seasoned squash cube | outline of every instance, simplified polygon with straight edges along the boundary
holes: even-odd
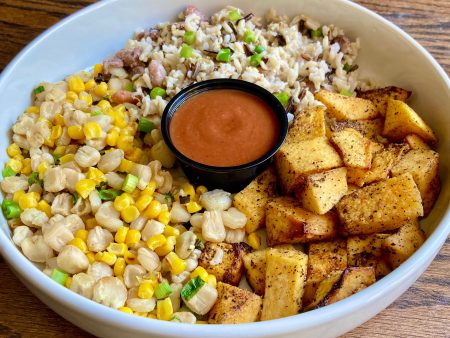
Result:
[[[322,137],[326,135],[325,119],[324,108],[320,106],[311,108],[297,115],[294,120],[289,130],[288,134],[286,138],[285,143],[298,142],[312,139],[318,137]]]
[[[354,129],[347,128],[343,130],[333,133],[331,140],[338,148],[343,157],[343,160],[346,166],[351,167],[369,169],[372,161],[372,141],[362,135]]]
[[[264,295],[265,286],[266,264],[266,250],[259,250],[246,254],[243,258],[244,264],[246,271],[246,278],[249,284],[257,295]]]
[[[376,119],[370,120],[350,121],[352,120],[344,121],[331,121],[331,131],[335,132],[343,130],[347,128],[351,128],[356,130],[361,133],[364,137],[368,138],[374,141],[378,141],[379,137],[382,135],[383,127],[384,123],[382,119]]]
[[[358,97],[372,101],[375,105],[382,116],[385,116],[389,99],[399,100],[401,101],[405,101],[411,96],[411,92],[401,88],[393,86],[388,87],[370,90],[358,93]]]
[[[429,150],[431,149],[429,145],[423,141],[420,137],[414,134],[410,134],[405,137],[405,142],[409,145],[411,149],[416,149]]]

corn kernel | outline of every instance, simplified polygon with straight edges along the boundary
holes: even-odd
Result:
[[[166,210],[165,211],[161,211],[159,215],[158,216],[158,221],[166,225],[169,224],[171,216],[170,212]]]
[[[125,243],[126,237],[129,229],[128,227],[122,226],[117,231],[115,235],[115,241],[118,243]]]
[[[81,94],[80,92],[79,99],[86,102],[87,106],[91,106],[93,102],[92,96],[89,94],[85,92],[82,92]]]
[[[62,164],[70,162],[74,160],[74,154],[69,153],[69,154],[64,155],[61,157],[60,158],[60,164]]]
[[[190,277],[192,279],[198,276],[204,281],[207,282],[208,280],[208,273],[203,267],[199,266],[198,267],[194,269],[195,270],[191,272]]]
[[[95,218],[90,218],[88,219],[87,219],[85,223],[86,223],[86,229],[88,230],[90,230],[96,227],[94,226],[97,226],[97,222]]]
[[[27,175],[31,174],[32,170],[31,165],[31,159],[29,158],[27,158],[22,160],[22,167],[21,174]]]
[[[208,190],[205,186],[201,185],[196,188],[196,192],[198,195],[202,195],[202,194],[207,192]]]
[[[91,79],[86,82],[85,83],[85,90],[88,91],[92,89],[96,86],[96,83],[94,79]]]
[[[134,204],[134,201],[130,194],[125,192],[120,195],[121,196],[116,197],[113,204],[114,208],[118,211],[122,211],[133,204]]]
[[[153,250],[166,244],[167,240],[167,239],[164,235],[160,234],[156,235],[155,235],[149,238],[146,243],[148,247],[152,250]]]
[[[154,198],[150,195],[143,195],[141,194],[139,198],[137,198],[135,205],[139,211],[140,212],[144,211],[146,209],[153,199]]]
[[[19,200],[23,195],[25,195],[26,194],[24,190],[20,190],[16,191],[13,195],[13,202],[14,200],[17,204]]]
[[[111,266],[114,265],[117,259],[117,257],[115,254],[108,252],[99,252],[95,254],[95,260],[106,264]]]
[[[56,140],[60,138],[62,134],[62,129],[61,125],[54,125],[51,130],[50,140]]]
[[[95,261],[95,254],[92,252],[88,252],[87,254],[86,252],[86,256],[90,264],[94,263]]]
[[[38,204],[37,209],[44,212],[49,218],[53,215],[51,210],[51,206],[44,200],[42,200],[38,202]]]
[[[80,229],[76,231],[75,238],[79,238],[86,242],[87,240],[88,235],[88,231],[84,229]]]
[[[151,180],[147,186],[141,193],[142,194],[144,194],[153,195],[156,189],[156,182],[152,180]]]
[[[67,278],[64,285],[66,288],[70,288],[72,281],[72,277],[67,277]]]
[[[127,245],[123,243],[114,243],[112,242],[108,245],[107,250],[107,251],[116,255],[117,256],[124,256],[128,249]]]
[[[113,271],[115,276],[123,276],[126,265],[125,259],[122,257],[118,257],[114,265]]]
[[[250,246],[254,249],[256,250],[260,248],[261,242],[260,236],[255,232],[254,232],[250,234],[249,233],[247,241]]]
[[[103,68],[103,64],[94,64],[93,71],[95,77],[99,75],[101,72],[102,74]]]
[[[178,229],[168,225],[166,225],[164,229],[164,235],[167,236],[173,236],[178,237],[180,234],[180,230],[178,230]]]
[[[94,88],[94,92],[96,96],[102,97],[106,96],[108,87],[106,83],[105,82],[101,82],[101,83],[95,86]]]
[[[53,148],[54,146],[54,140],[50,139],[52,138],[48,138],[44,140],[44,145],[48,147]]]
[[[144,281],[139,285],[138,292],[138,297],[142,299],[151,299],[153,296],[154,292],[154,288],[151,282],[148,282]]]
[[[7,151],[8,156],[13,157],[19,155],[21,155],[21,150],[19,146],[15,143],[12,143],[12,144],[8,146]]]
[[[118,308],[119,311],[129,314],[133,314],[133,312],[131,308],[127,307],[122,307]]]
[[[83,239],[79,238],[73,238],[68,244],[72,245],[78,248],[84,253],[88,253],[89,251],[86,243]]]
[[[26,193],[19,197],[18,202],[19,205],[22,210],[30,208],[37,208],[38,206],[38,202],[35,197],[35,196],[32,195],[32,193]]]
[[[26,113],[38,113],[40,112],[40,108],[36,106],[30,106],[26,109]]]
[[[76,92],[72,91],[68,91],[66,94],[66,101],[71,103],[75,103],[73,102],[78,99],[78,96]]]
[[[98,138],[102,137],[103,132],[101,127],[99,123],[95,122],[88,122],[83,125],[83,132],[87,140],[88,139],[89,140],[94,138]]]
[[[202,207],[199,203],[194,201],[189,201],[191,202],[186,203],[186,208],[189,213],[195,213],[201,210],[202,208]]]
[[[84,135],[83,130],[81,126],[69,126],[67,130],[67,132],[70,138],[77,140],[80,140],[84,138]]]
[[[74,76],[69,79],[69,90],[74,92],[79,93],[85,90],[85,86],[83,81],[82,80],[79,76]]]
[[[148,219],[152,219],[157,218],[160,213],[162,209],[162,206],[160,202],[156,200],[152,200],[147,208],[144,212],[144,214]]]
[[[95,181],[97,185],[101,183],[106,181],[106,178],[103,172],[100,170],[94,167],[90,167],[88,170],[87,174],[87,178]]]
[[[182,185],[181,188],[185,193],[185,194],[190,196],[192,200],[194,199],[195,195],[195,190],[193,185],[188,183],[186,183]]]
[[[149,313],[147,316],[147,318],[156,319],[157,319],[157,318],[156,314],[153,313]]]
[[[130,223],[137,219],[139,217],[140,213],[136,206],[129,206],[127,207],[121,211],[121,216],[123,220],[127,223]]]
[[[121,164],[120,164],[118,169],[116,169],[120,172],[130,173],[133,168],[134,164],[133,162],[125,159],[122,159]]]
[[[83,180],[79,180],[75,185],[75,189],[81,197],[85,199],[89,196],[90,192],[94,190],[96,186],[96,182],[94,180],[90,179],[81,179]]]
[[[133,149],[133,136],[125,135],[120,135],[117,140],[117,147],[125,152],[134,150]]]
[[[165,256],[169,253],[173,251],[175,247],[176,239],[174,236],[170,236],[166,238],[167,240],[165,244],[159,247],[154,250],[158,255],[159,256]]]
[[[143,317],[147,317],[148,313],[149,312],[134,312],[134,315]]]
[[[107,132],[106,141],[107,145],[112,146],[116,146],[117,144],[118,136],[119,138],[119,133],[115,130],[111,130],[108,134]]]
[[[8,160],[6,164],[8,166],[17,173],[21,171],[23,167],[23,166],[22,162],[16,159],[11,158],[11,159]]]
[[[105,100],[102,100],[98,102],[97,105],[99,107],[106,113],[113,109],[109,101]]]
[[[129,229],[126,236],[125,243],[130,247],[139,243],[139,242],[141,238],[141,232],[135,229]]]
[[[207,282],[207,283],[211,285],[212,287],[216,288],[217,284],[217,280],[215,275],[209,274],[208,273]]]
[[[21,154],[17,154],[19,155],[15,155],[13,158],[13,159],[21,161],[22,161],[26,158]]]
[[[58,146],[54,149],[53,153],[54,155],[58,155],[61,156],[65,153],[66,147],[67,146]]]
[[[131,152],[129,152],[124,156],[129,160],[130,160],[134,162],[139,162],[139,161],[143,154],[143,150],[135,147],[136,148],[133,148]]]
[[[59,114],[55,114],[53,118],[53,123],[56,125],[64,126],[64,124],[65,124],[63,115],[58,113]]]
[[[183,259],[179,258],[177,254],[175,252],[171,252],[165,257],[170,266],[170,269],[171,273],[177,275],[185,271],[186,267],[186,263]]]
[[[44,178],[45,173],[50,166],[49,165],[47,162],[43,162],[38,166],[37,170],[39,174],[39,178],[42,179]]]
[[[159,300],[157,303],[157,318],[160,320],[167,320],[165,321],[171,320],[173,313],[173,309],[171,299],[172,298],[168,297],[163,300]]]
[[[124,257],[127,264],[136,264],[137,262],[137,257],[136,253],[135,253],[131,251],[127,251],[127,252]]]

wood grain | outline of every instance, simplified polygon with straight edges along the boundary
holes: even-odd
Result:
[[[368,337],[428,337],[439,338],[450,337],[450,238],[429,268],[412,287],[387,309],[361,326],[344,336],[345,338]],[[43,304],[28,291],[11,272],[0,256],[0,337],[10,338],[29,337],[93,337],[66,321]],[[357,2],[378,13],[401,27],[419,41],[438,61],[449,75],[450,71],[450,0],[359,0]],[[95,1],[89,0],[64,0],[60,1],[40,0],[0,0],[0,71],[29,42],[47,28],[66,16]]]

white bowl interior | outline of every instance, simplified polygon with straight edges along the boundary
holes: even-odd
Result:
[[[339,303],[304,314],[275,321],[234,326],[227,326],[226,330],[213,325],[203,326],[186,326],[128,316],[89,301],[53,283],[30,263],[12,244],[8,227],[3,220],[0,225],[0,250],[7,261],[25,284],[41,299],[66,318],[99,336],[135,337],[150,333],[156,337],[171,336],[196,337],[205,336],[226,337],[233,336],[264,337],[274,336],[293,337],[300,333],[326,337],[337,336],[357,326],[387,306],[411,285],[430,263],[447,237],[450,227],[448,211],[450,196],[450,181],[448,177],[450,146],[449,138],[450,116],[447,112],[450,102],[449,79],[445,73],[424,49],[393,25],[365,9],[346,0],[313,0],[305,1],[279,0],[275,2],[266,0],[255,1],[247,0],[214,1],[199,0],[190,2],[210,14],[228,4],[237,6],[248,12],[259,14],[272,7],[289,15],[301,13],[314,17],[324,24],[334,24],[344,29],[351,38],[361,38],[361,51],[358,61],[362,78],[369,78],[381,85],[396,85],[414,91],[410,103],[425,119],[437,133],[440,139],[442,193],[432,213],[422,224],[430,237],[418,252],[398,269],[373,286]],[[120,49],[136,29],[150,27],[156,23],[171,20],[185,8],[186,0],[165,1],[161,0],[115,0],[96,4],[67,19],[37,39],[15,59],[3,73],[0,82],[0,109],[4,120],[0,127],[0,164],[5,162],[9,128],[29,103],[30,91],[42,80],[57,81],[74,72],[91,66]]]

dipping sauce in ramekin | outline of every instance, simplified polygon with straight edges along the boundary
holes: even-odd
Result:
[[[278,139],[280,132],[279,122],[273,109],[264,101],[258,97],[247,92],[231,89],[219,89],[205,92],[192,97],[183,103],[176,111],[172,119],[169,132],[174,146],[187,157],[195,161],[206,165],[222,167],[237,166],[251,162],[263,156],[274,147]]]

